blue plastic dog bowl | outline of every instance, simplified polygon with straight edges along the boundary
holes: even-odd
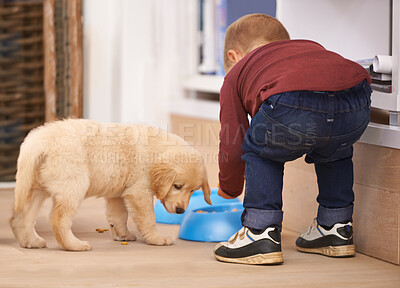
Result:
[[[240,201],[239,203],[230,203],[218,205],[210,207],[210,206],[190,211],[184,218],[181,224],[179,234],[179,238],[192,241],[211,242],[215,242],[226,241],[242,227],[241,220],[241,215],[243,211],[243,205]]]
[[[208,206],[204,199],[203,192],[200,190],[196,190],[193,194],[189,202],[188,208],[184,214],[176,214],[168,213],[165,209],[161,202],[157,199],[154,210],[155,210],[156,220],[157,223],[170,224],[180,224],[187,213],[192,210],[199,209],[200,207],[204,207]],[[218,189],[211,189],[211,201],[213,205],[225,204],[232,203],[241,203],[238,198],[232,199],[225,199],[221,197],[217,194]]]

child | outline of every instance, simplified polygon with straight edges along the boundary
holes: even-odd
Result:
[[[361,136],[369,121],[371,87],[368,72],[359,65],[325,49],[318,43],[306,40],[290,40],[289,34],[280,22],[274,18],[263,14],[251,14],[241,18],[228,27],[225,40],[224,61],[226,76],[220,94],[220,120],[221,124],[219,158],[219,195],[227,199],[239,196],[242,192],[244,179],[246,179],[242,228],[226,242],[219,243],[213,251],[219,261],[250,264],[282,263],[281,241],[283,172],[285,162],[294,160],[304,155],[306,163],[314,163],[318,182],[319,194],[317,198],[319,205],[317,216],[312,225],[296,241],[297,250],[337,257],[350,256],[355,254],[352,235],[353,191],[353,145]],[[248,122],[248,114],[252,117],[250,126]]]

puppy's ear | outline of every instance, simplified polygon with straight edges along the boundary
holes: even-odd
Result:
[[[154,163],[149,172],[150,181],[154,192],[157,199],[161,200],[165,198],[174,182],[175,178],[177,174],[175,170],[171,164],[163,162],[165,163]]]
[[[203,182],[201,186],[201,188],[203,192],[205,201],[210,205],[212,205],[211,198],[210,200],[211,192],[207,177],[207,176],[206,172],[204,175]]]

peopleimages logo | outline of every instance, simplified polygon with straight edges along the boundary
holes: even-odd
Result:
[[[103,131],[96,127],[88,127],[84,134],[81,136],[88,146],[92,143],[95,145],[104,146],[120,145],[127,146],[133,146],[139,143],[142,145],[147,145],[156,139],[163,145],[169,146],[174,145],[178,145],[177,141],[169,134],[163,132],[168,131],[155,126],[126,125],[120,124],[108,124]]]
[[[139,151],[135,151],[135,146],[140,142],[141,145],[150,145],[151,141],[156,141],[164,145],[166,150],[171,146],[186,146],[188,145],[201,150],[204,163],[217,163],[220,161],[228,161],[231,156],[224,153],[218,154],[220,139],[223,140],[224,145],[242,145],[243,141],[250,141],[254,144],[262,146],[275,145],[296,146],[302,143],[308,146],[315,144],[315,140],[317,136],[316,123],[292,123],[285,126],[278,124],[261,123],[251,126],[247,132],[247,125],[240,125],[234,128],[228,125],[220,129],[220,126],[214,123],[198,123],[178,124],[173,130],[187,143],[178,142],[176,138],[163,131],[169,130],[154,126],[139,127],[136,125],[130,125],[110,124],[101,132],[98,127],[88,128],[84,135],[77,136],[82,138],[84,145],[97,146],[91,151],[96,151],[89,158],[91,162],[102,163],[117,163],[121,162],[136,163],[151,163],[163,161],[167,161],[162,153],[146,154]],[[184,162],[198,161],[198,159],[192,159],[177,155],[180,159],[173,160]],[[113,149],[112,146],[117,146],[124,149]],[[302,133],[298,131],[307,131]]]

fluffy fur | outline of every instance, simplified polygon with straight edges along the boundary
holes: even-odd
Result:
[[[200,154],[179,137],[154,127],[145,125],[102,124],[87,120],[68,120],[48,123],[30,132],[21,146],[16,177],[15,198],[13,214],[10,222],[14,235],[22,247],[31,248],[41,248],[46,246],[45,240],[36,233],[34,226],[40,206],[46,198],[52,197],[53,205],[50,220],[57,241],[64,249],[74,251],[91,250],[90,244],[75,237],[71,230],[72,220],[82,200],[88,197],[104,197],[107,205],[106,214],[114,240],[135,240],[136,238],[127,228],[128,213],[133,216],[138,229],[148,244],[159,245],[172,245],[172,239],[157,233],[153,202],[155,196],[162,202],[169,213],[183,213],[188,205],[190,197],[195,189],[202,188],[206,202],[210,204],[210,189],[204,164]]]

